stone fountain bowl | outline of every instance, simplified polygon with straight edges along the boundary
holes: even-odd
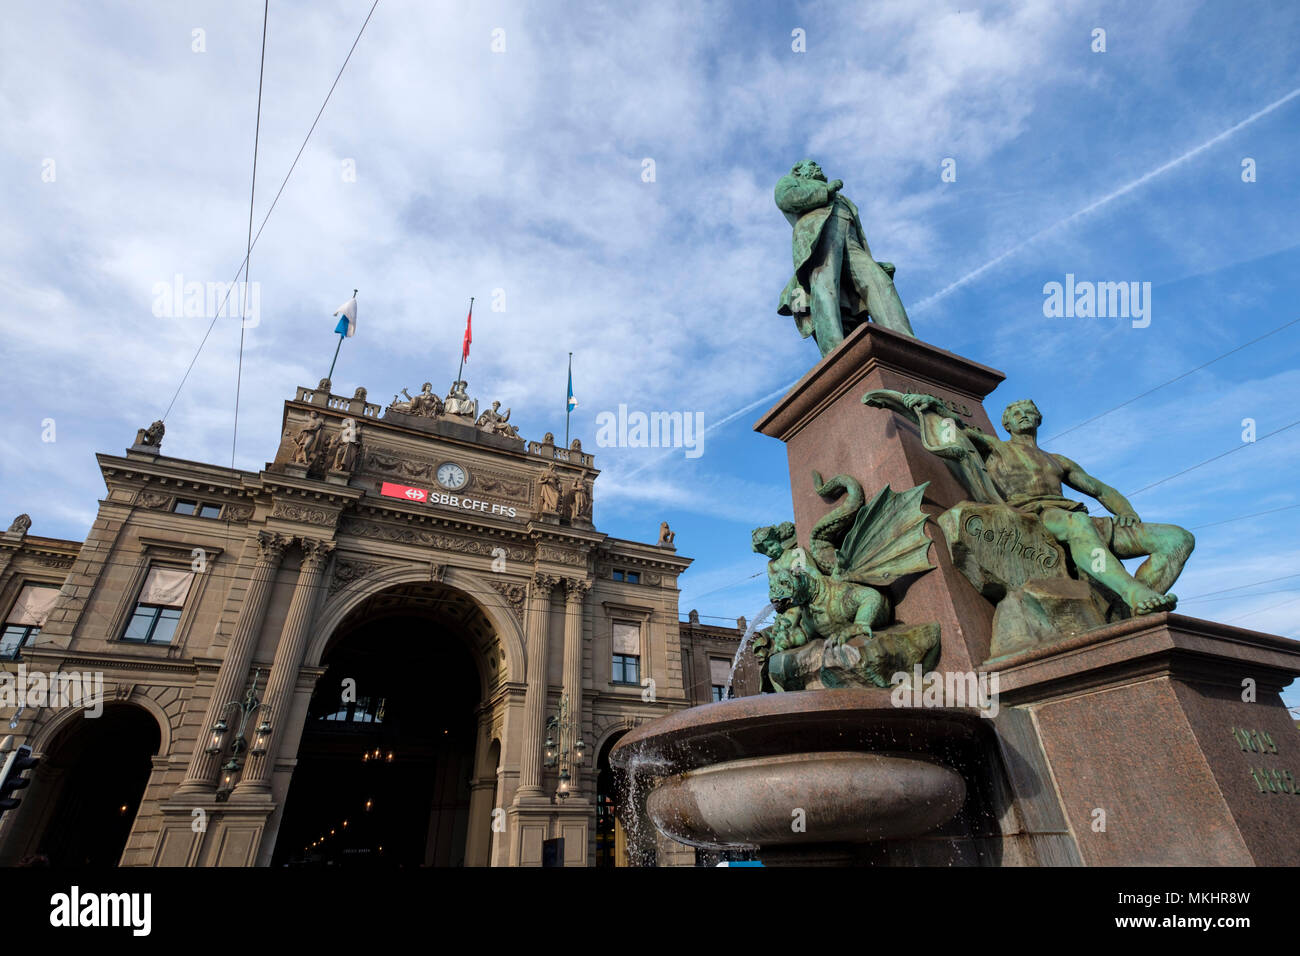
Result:
[[[846,846],[920,835],[944,824],[960,810],[966,799],[965,780],[950,764],[976,741],[986,723],[975,709],[893,707],[888,689],[836,688],[739,698],[689,709],[648,723],[627,734],[611,753],[611,764],[632,774],[664,778],[647,798],[646,811],[661,832],[682,843],[707,848],[757,848],[774,852],[782,848]]]

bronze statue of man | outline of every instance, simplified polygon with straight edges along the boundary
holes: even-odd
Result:
[[[828,183],[818,163],[806,159],[795,165],[775,186],[775,202],[793,227],[793,249],[794,275],[781,294],[778,314],[793,315],[802,337],[813,336],[824,357],[850,332],[869,318],[884,327],[911,336],[913,331],[893,282],[893,264],[876,262],[868,246],[856,206],[840,192],[844,183],[838,179]]]
[[[1007,506],[1038,517],[1046,531],[1065,547],[1079,572],[1117,596],[1136,615],[1172,610],[1178,599],[1167,592],[1179,576],[1194,547],[1194,535],[1179,526],[1143,522],[1129,501],[1118,491],[1087,473],[1080,465],[1063,455],[1048,453],[1038,447],[1036,437],[1043,418],[1032,400],[1020,400],[1007,405],[1001,421],[1011,438],[1005,441],[947,417],[942,422],[955,427],[982,460],[984,472]],[[863,403],[921,416],[946,416],[950,414],[941,400],[933,396],[879,390],[865,394]],[[1091,517],[1085,504],[1062,496],[1062,484],[1095,498],[1115,517]],[[1120,559],[1148,557],[1131,576]]]

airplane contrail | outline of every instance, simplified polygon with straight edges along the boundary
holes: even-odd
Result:
[[[1231,127],[1179,156],[1159,166],[1064,218],[1046,227],[935,293],[918,302],[909,312],[919,312],[996,266],[1011,256],[1050,233],[1083,217],[1118,198],[1140,187],[1158,176],[1196,156],[1273,111],[1300,95],[1299,87]]]
[[[1044,228],[911,307],[909,313],[919,312],[980,276],[1023,249],[1049,234],[1087,215],[1146,184],[1155,178],[1191,159],[1299,96],[1300,88],[1297,88],[1199,145],[1155,168],[1060,220]],[[730,413],[705,429],[705,434],[713,432],[753,409],[779,398],[797,384],[797,380]],[[661,453],[633,469],[626,477],[630,477],[659,462],[665,455]]]

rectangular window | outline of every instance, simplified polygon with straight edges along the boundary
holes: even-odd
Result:
[[[614,653],[613,658],[613,674],[612,679],[614,683],[634,684],[639,686],[639,656]]]
[[[0,658],[15,659],[23,646],[29,644],[39,633],[59,596],[59,588],[46,585],[24,585],[5,620],[3,632],[0,636]]]
[[[620,621],[614,621],[612,627],[613,681],[617,683],[626,683],[639,684],[639,663],[641,652],[641,629],[639,623]]]
[[[620,570],[614,570],[612,574],[613,581],[620,581],[620,582],[624,580],[624,572]]]
[[[640,576],[639,572],[626,572],[626,581],[629,583],[635,583],[639,584],[640,580]]]
[[[711,695],[714,702],[726,699],[726,690],[731,671],[731,663],[724,659],[710,658],[709,662],[710,666]]]
[[[171,644],[193,579],[192,571],[155,566],[150,569],[138,598],[136,607],[122,635],[122,641],[153,644]]]
[[[210,519],[218,519],[222,506],[208,503],[202,503],[192,500],[178,499],[175,503],[173,509],[174,513]]]

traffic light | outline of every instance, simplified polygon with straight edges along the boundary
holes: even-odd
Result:
[[[39,759],[32,757],[32,747],[22,744],[15,750],[9,753],[0,772],[0,817],[8,810],[16,809],[22,801],[10,795],[28,786],[30,782],[24,775],[39,764]]]

